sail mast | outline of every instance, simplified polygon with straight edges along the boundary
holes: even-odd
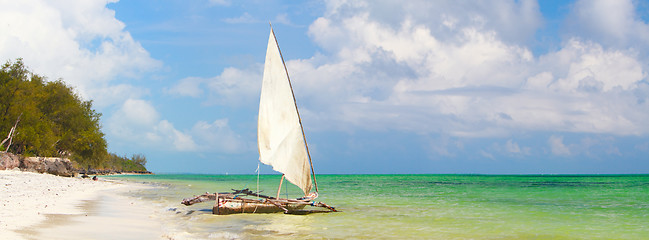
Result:
[[[308,146],[302,123],[294,93],[290,79],[290,77],[284,61],[283,56],[272,27],[272,24],[269,22],[271,29],[272,34],[275,39],[274,39],[279,52],[280,57],[284,66],[288,81],[289,86],[291,91],[291,93],[293,96],[293,100],[295,104],[297,116],[298,116],[298,121],[302,132],[302,136],[305,144],[306,151],[308,158],[314,183],[314,186],[317,193],[318,191],[317,183],[316,179],[312,161],[308,147]],[[281,181],[280,183],[280,189],[281,187]]]

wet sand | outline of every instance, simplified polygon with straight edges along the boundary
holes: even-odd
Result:
[[[105,180],[93,181],[89,179],[57,177],[52,175],[8,170],[0,172],[0,239],[157,239],[166,238],[163,227],[162,214],[148,202],[132,197],[128,197],[124,193],[137,190],[148,186]]]

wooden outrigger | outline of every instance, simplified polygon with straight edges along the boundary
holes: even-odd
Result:
[[[187,206],[202,202],[211,201],[216,201],[212,209],[213,214],[220,215],[224,215],[242,213],[275,213],[282,212],[286,214],[295,214],[300,215],[312,213],[338,212],[335,208],[321,202],[312,201],[318,196],[311,196],[295,199],[287,199],[271,197],[253,192],[248,189],[236,190],[233,189],[233,192],[209,193],[202,194],[202,195],[184,199],[181,203]],[[322,208],[324,209],[304,209],[308,206]],[[248,196],[257,197],[258,199],[247,198],[242,196]]]

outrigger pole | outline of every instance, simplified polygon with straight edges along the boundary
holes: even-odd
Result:
[[[282,174],[282,175],[278,189],[276,197],[276,199],[279,199],[280,194],[281,190],[281,188],[283,181],[285,177],[285,174]]]

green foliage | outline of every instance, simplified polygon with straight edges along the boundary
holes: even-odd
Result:
[[[92,109],[92,101],[85,101],[60,79],[48,82],[45,78],[33,73],[26,67],[21,59],[17,59],[16,62],[8,62],[2,66],[0,73],[0,138],[4,139],[19,117],[20,121],[13,139],[13,143],[8,147],[8,151],[28,156],[51,156],[70,157],[81,166],[91,166],[95,168],[104,168],[113,165],[114,154],[108,154],[106,141],[101,130],[100,120],[101,114]],[[146,157],[139,155],[133,155],[134,164],[143,168],[146,163]],[[7,149],[6,145],[1,147]]]
[[[147,171],[145,167],[146,162],[146,158],[141,154],[135,154],[130,158],[123,156],[119,156],[113,153],[109,153],[108,158],[107,164],[108,164],[107,168],[119,171]]]
[[[0,73],[0,135],[5,137],[20,115],[20,128],[16,130],[12,145],[8,150],[19,154],[32,155],[40,154],[47,155],[51,155],[53,149],[51,146],[55,141],[56,137],[52,131],[52,124],[40,110],[38,105],[43,97],[48,93],[44,91],[44,85],[42,77],[31,74],[24,65],[20,59],[16,63],[12,64],[8,63],[2,66]]]

